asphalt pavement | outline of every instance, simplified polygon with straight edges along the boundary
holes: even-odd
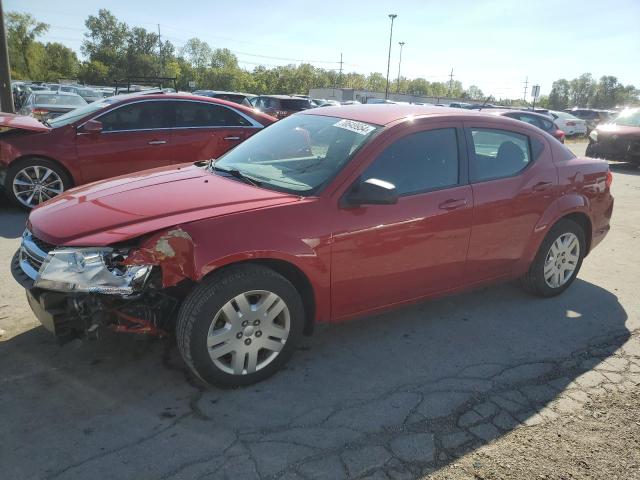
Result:
[[[614,216],[610,235],[586,258],[578,279],[564,295],[544,300],[528,295],[510,282],[342,324],[320,326],[313,337],[305,339],[285,370],[259,385],[233,390],[200,387],[186,372],[175,346],[169,341],[113,335],[101,341],[75,341],[62,347],[39,325],[28,308],[24,293],[11,277],[8,267],[24,226],[25,214],[0,203],[0,422],[0,477],[14,479],[61,479],[328,478],[415,478],[454,462],[458,457],[511,431],[564,414],[602,388],[631,388],[640,382],[640,276],[640,170],[618,163],[613,168]]]

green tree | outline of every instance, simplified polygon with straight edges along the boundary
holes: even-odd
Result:
[[[88,57],[90,61],[97,61],[104,65],[108,66],[110,76],[117,77],[126,76],[126,56],[130,34],[128,26],[124,22],[120,22],[111,12],[105,9],[100,9],[97,16],[90,15],[84,24],[88,29],[81,47],[82,52]]]
[[[545,101],[547,103],[547,107],[556,110],[563,110],[569,107],[571,92],[571,83],[565,79],[560,79],[553,82],[551,90],[548,97]],[[542,98],[541,103],[542,105]]]
[[[591,74],[589,73],[584,73],[579,77],[570,81],[570,94],[569,103],[574,106],[590,106],[595,92],[595,83]]]
[[[58,81],[62,78],[76,78],[78,71],[79,63],[75,52],[61,43],[47,43],[44,47],[44,52],[41,64],[41,71],[39,79],[47,81]]]
[[[17,78],[33,78],[35,72],[33,68],[34,47],[37,43],[35,39],[48,31],[49,25],[45,23],[37,21],[32,15],[24,13],[8,12],[7,17],[7,31],[9,50],[9,57],[12,64],[11,68],[16,74]]]
[[[465,94],[465,98],[468,98],[472,100],[484,100],[485,96],[481,89],[475,85],[471,85],[464,93]]]

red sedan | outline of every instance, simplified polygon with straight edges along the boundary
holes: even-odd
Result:
[[[405,105],[359,105],[308,110],[279,121],[211,163],[162,168],[92,184],[65,193],[33,211],[11,269],[16,279],[27,289],[28,302],[42,323],[62,339],[103,330],[161,335],[173,330],[185,362],[201,380],[222,385],[244,385],[264,379],[278,370],[293,353],[302,333],[311,333],[316,322],[334,322],[486,284],[518,278],[527,290],[544,298],[560,294],[574,282],[585,256],[607,235],[613,207],[610,185],[612,178],[605,160],[578,158],[543,130],[513,119],[469,111]]]
[[[89,104],[41,124],[33,118],[0,113],[0,183],[9,199],[19,206],[30,209],[72,187],[107,178],[160,166],[217,158],[245,139],[276,120],[251,108],[222,100],[183,94],[165,94],[157,92],[113,97]]]

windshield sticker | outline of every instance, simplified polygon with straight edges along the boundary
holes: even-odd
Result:
[[[352,120],[343,119],[334,124],[333,126],[351,131],[357,133],[361,135],[367,135],[376,128],[365,123]]]

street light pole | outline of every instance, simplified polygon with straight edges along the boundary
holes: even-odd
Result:
[[[399,93],[400,81],[401,64],[402,58],[402,53],[403,47],[405,44],[405,42],[399,42],[400,47],[399,60],[398,69],[397,86],[396,93]]]
[[[392,43],[393,27],[394,21],[398,14],[390,14],[388,15],[391,20],[390,35],[389,42],[388,61],[386,81],[385,96],[385,100],[388,99],[389,87],[389,81],[390,63],[391,49]]]

